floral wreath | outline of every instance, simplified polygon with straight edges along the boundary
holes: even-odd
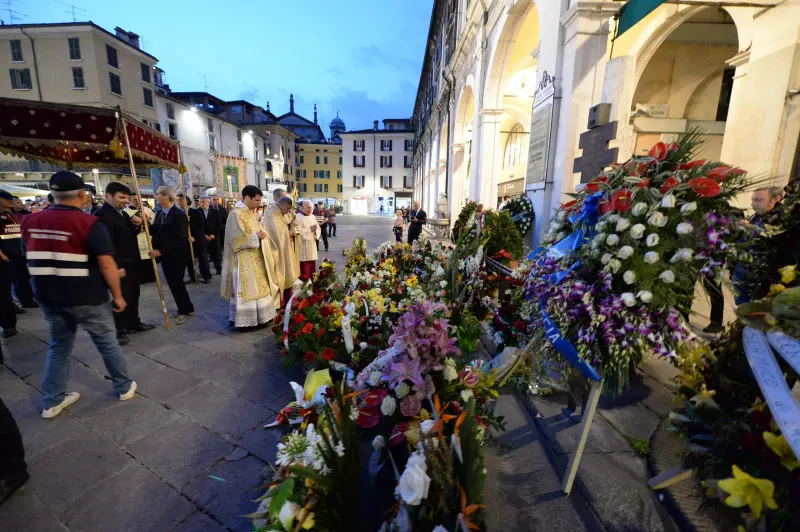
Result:
[[[519,232],[524,236],[530,229],[535,219],[535,215],[531,201],[525,194],[517,197],[509,199],[500,206],[499,210],[508,212],[511,216]]]

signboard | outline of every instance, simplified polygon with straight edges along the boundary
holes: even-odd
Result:
[[[550,138],[555,90],[555,78],[544,71],[539,85],[534,96],[529,137],[528,158],[525,181],[526,185],[545,181],[547,173],[547,163],[550,144]]]

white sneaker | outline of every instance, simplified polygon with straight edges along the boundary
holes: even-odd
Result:
[[[131,385],[129,391],[123,394],[120,394],[120,398],[119,396],[120,401],[125,401],[133,398],[135,394],[137,387],[136,381],[131,381]]]
[[[55,417],[60,414],[63,409],[70,405],[74,403],[80,398],[80,394],[76,392],[67,393],[64,399],[60,404],[50,408],[43,410],[41,416],[44,419],[50,419]]]

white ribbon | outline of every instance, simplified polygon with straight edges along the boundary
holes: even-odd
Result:
[[[302,282],[296,281],[294,284],[292,294],[289,300],[286,305],[284,320],[284,325],[283,330],[285,334],[284,343],[285,348],[289,349],[288,336],[289,322],[292,305],[294,299],[297,294],[302,286]]]
[[[354,345],[349,317],[345,315],[342,321],[342,334],[346,349],[348,353],[352,353],[354,350]]]
[[[796,456],[800,456],[800,409],[773,354],[767,339],[763,333],[748,326],[743,332],[744,348],[748,362],[773,416],[782,434]]]
[[[396,355],[399,353],[398,347],[392,346],[385,353],[374,360],[360,372],[357,378],[357,381],[366,381],[371,373],[375,371],[382,370],[385,365]]]
[[[772,331],[767,333],[767,338],[772,346],[791,367],[794,371],[800,374],[800,342],[780,331]]]

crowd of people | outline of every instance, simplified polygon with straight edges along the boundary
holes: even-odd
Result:
[[[422,226],[427,223],[427,214],[420,206],[420,202],[414,202],[411,209],[401,208],[395,210],[395,219],[393,225],[393,231],[396,242],[403,242],[403,232],[407,230],[407,241],[410,245],[421,236],[422,230]]]

